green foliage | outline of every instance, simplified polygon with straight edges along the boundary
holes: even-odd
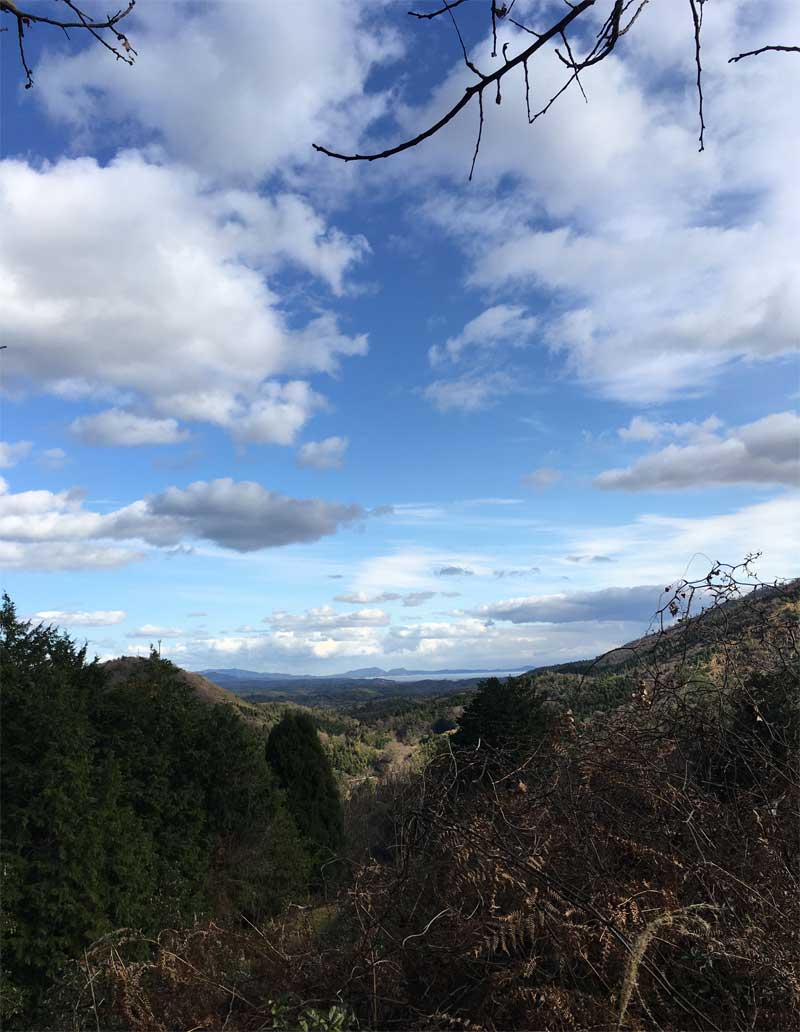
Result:
[[[344,1032],[352,1027],[353,1016],[348,1009],[335,1005],[330,1007],[327,1011],[310,1008],[304,1011],[298,1016],[297,1023],[300,1032]]]
[[[48,983],[88,943],[116,927],[134,927],[150,933],[213,908],[218,915],[244,913],[251,921],[276,911],[289,894],[304,890],[310,858],[263,754],[260,739],[231,708],[199,702],[171,664],[156,657],[139,661],[135,677],[109,688],[99,664],[87,662],[85,650],[54,629],[20,622],[7,595],[0,613],[2,678],[2,947],[4,1017],[32,1021]]]
[[[454,738],[454,744],[461,747],[474,748],[481,742],[495,749],[512,750],[528,748],[539,740],[548,726],[549,718],[544,705],[544,697],[537,691],[535,683],[531,678],[523,676],[502,682],[496,678],[490,678],[482,682],[477,692],[465,709],[459,721],[458,730]]]
[[[2,959],[7,992],[13,986],[14,1009],[21,1010],[32,997],[43,973],[50,977],[69,954],[76,940],[104,931],[102,823],[95,812],[93,766],[94,735],[89,713],[90,701],[102,682],[97,666],[85,663],[85,652],[53,629],[19,623],[11,600],[5,595],[0,613],[0,670],[2,689],[2,744],[0,750],[0,772],[2,776],[2,820],[0,835],[3,878],[2,909]]]
[[[378,750],[367,745],[358,739],[351,736],[345,735],[326,739],[325,749],[333,769],[337,772],[353,777],[367,774],[372,768],[380,754]]]
[[[312,718],[306,713],[296,712],[286,714],[270,733],[267,741],[266,752],[267,759],[286,794],[288,804],[299,830],[315,847],[320,857],[337,849],[342,839],[342,810],[337,787],[330,763],[321,744]]]

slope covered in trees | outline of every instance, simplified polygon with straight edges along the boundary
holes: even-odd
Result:
[[[274,722],[267,750],[278,783],[266,771],[264,741],[228,729],[227,746],[204,737],[202,713],[236,721],[230,708],[157,703],[158,720],[143,712],[162,690],[169,668],[155,663],[149,682],[128,697],[97,682],[97,672],[66,638],[20,626],[6,611],[8,654],[18,664],[11,686],[38,681],[47,688],[30,693],[47,733],[36,732],[48,758],[50,811],[63,829],[63,857],[92,856],[80,897],[67,869],[56,872],[33,805],[26,837],[8,855],[12,892],[4,897],[12,922],[33,913],[44,920],[50,880],[72,905],[58,962],[72,956],[49,1003],[54,1027],[147,1030],[201,1027],[246,1032],[256,1029],[481,1029],[792,1030],[800,1011],[799,758],[798,584],[734,600],[731,571],[717,571],[705,585],[711,613],[644,647],[623,670],[593,667],[536,671],[504,683],[489,680],[463,699],[455,733],[433,734],[422,753],[426,761],[354,789],[344,803],[341,825],[315,724],[334,737],[361,726],[351,714],[288,714]],[[152,840],[191,871],[199,842],[217,836],[203,907],[194,914],[165,899],[161,928],[114,932],[90,944],[88,900],[103,887],[104,872],[149,855],[141,834],[160,820],[183,823],[187,855],[165,831]],[[202,798],[205,839],[191,829],[200,809],[187,796],[167,792],[142,825],[131,783],[159,765],[156,751],[135,736],[139,726],[166,748],[184,749],[176,769],[166,765],[155,786],[192,784],[192,799]],[[92,740],[92,757],[109,755],[120,768],[112,803],[87,802],[102,779],[68,742]],[[375,722],[414,719],[420,699],[363,703]],[[255,827],[283,844],[251,883],[251,903],[241,885],[261,857]],[[17,735],[13,784],[28,788],[45,771],[32,771]],[[325,878],[308,892],[308,852],[326,861]],[[101,735],[112,726],[137,747],[114,752]],[[43,698],[51,696],[65,728],[46,723]],[[19,727],[20,687],[4,703]],[[192,735],[157,730],[157,722],[181,729],[191,713]],[[138,900],[118,889],[116,906],[134,908]],[[72,807],[83,807],[83,825],[64,819]],[[110,923],[106,917],[91,928],[100,937]],[[223,755],[239,742],[237,765]],[[68,768],[74,776],[60,789],[60,773]]]
[[[53,977],[90,942],[118,927],[132,927],[151,935],[169,923],[184,923],[203,913],[242,914],[255,921],[277,911],[289,894],[303,890],[311,853],[263,756],[263,742],[231,707],[205,705],[171,664],[155,657],[137,662],[126,678],[108,678],[100,665],[88,661],[85,650],[54,629],[19,621],[7,596],[0,617],[2,629],[2,950],[4,1027],[33,1027]]]

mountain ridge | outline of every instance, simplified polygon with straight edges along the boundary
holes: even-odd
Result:
[[[369,679],[380,678],[389,679],[400,676],[429,677],[445,677],[455,675],[485,675],[495,673],[501,668],[445,668],[433,670],[408,669],[403,667],[387,669],[377,667],[364,667],[333,674],[294,674],[275,672],[259,672],[237,668],[212,668],[196,671],[201,676],[213,679],[214,675],[244,680],[279,681],[301,680],[306,681],[328,681],[336,679]],[[510,673],[521,673],[531,669],[531,665],[521,665],[516,667],[502,668]]]

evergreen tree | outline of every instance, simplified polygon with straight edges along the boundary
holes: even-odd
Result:
[[[456,745],[474,749],[480,742],[493,748],[514,751],[528,748],[539,740],[547,727],[548,717],[544,707],[544,700],[537,692],[532,679],[524,677],[509,677],[505,683],[496,678],[490,678],[481,682],[475,695],[466,707],[458,722],[458,730],[453,740]]]
[[[43,977],[50,978],[71,954],[75,944],[108,930],[103,911],[102,871],[103,861],[102,832],[94,810],[93,750],[94,736],[89,717],[90,699],[99,690],[100,674],[96,664],[86,664],[84,651],[54,629],[18,621],[12,601],[5,594],[0,612],[0,678],[2,707],[0,856],[2,861],[2,961],[6,1015],[35,1005]]]
[[[311,859],[265,757],[259,737],[231,709],[198,701],[173,665],[155,656],[138,662],[135,677],[110,684],[97,662],[87,662],[86,651],[57,630],[19,621],[7,595],[0,610],[2,709],[2,822],[0,842],[2,869],[2,1014],[4,1027],[32,1027],[46,1020],[42,1007],[48,988],[66,962],[79,956],[84,946],[116,926],[134,927],[151,936],[168,924],[187,921],[214,908],[215,918],[245,914],[251,921],[276,911],[288,895],[304,889]]]
[[[316,848],[318,858],[336,850],[342,841],[342,809],[333,771],[321,744],[312,719],[307,713],[286,713],[270,732],[266,748],[267,759],[286,794],[288,805],[299,830]]]

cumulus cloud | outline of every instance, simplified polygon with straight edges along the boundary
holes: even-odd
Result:
[[[127,613],[123,610],[65,611],[60,610],[47,610],[34,613],[34,619],[47,623],[62,624],[69,626],[107,626],[116,625],[124,621]]]
[[[71,423],[70,428],[73,434],[86,443],[96,445],[132,447],[130,446],[171,444],[179,443],[187,439],[189,433],[179,429],[176,419],[158,419],[140,416],[118,408],[112,408],[91,416],[80,417]]]
[[[299,465],[323,470],[338,469],[343,466],[345,453],[349,443],[347,437],[333,436],[317,442],[313,441],[303,444],[300,448],[297,455],[297,461]]]
[[[37,93],[51,115],[87,133],[107,119],[126,124],[129,133],[138,125],[146,138],[154,136],[182,163],[203,169],[216,177],[256,183],[270,174],[292,172],[315,157],[310,143],[334,140],[343,147],[356,142],[363,124],[384,112],[383,94],[365,95],[365,83],[376,66],[399,55],[399,42],[370,16],[372,5],[354,5],[345,0],[327,0],[313,5],[307,18],[287,18],[283,7],[273,4],[138,8],[129,28],[139,52],[136,75],[122,75],[98,48],[89,47],[76,54],[50,55],[37,71]]]
[[[143,638],[157,639],[180,638],[185,632],[181,629],[160,626],[150,624],[146,624],[127,633],[126,637],[130,639]]]
[[[32,442],[26,441],[20,441],[15,443],[0,441],[0,468],[11,468],[24,459],[30,454],[32,447]]]
[[[707,430],[698,442],[685,445],[672,444],[643,458],[628,468],[608,470],[600,474],[594,481],[595,486],[609,490],[671,490],[745,483],[764,484],[800,484],[800,418],[792,411],[772,414],[752,423],[730,430],[724,437]]]
[[[365,608],[352,612],[338,612],[328,605],[310,609],[299,614],[293,614],[283,611],[276,611],[269,617],[265,618],[265,622],[270,624],[273,631],[280,630],[333,633],[343,631],[348,631],[354,628],[364,628],[383,627],[389,624],[389,618],[385,611],[378,609]]]
[[[185,542],[203,540],[235,551],[246,552],[317,540],[368,515],[361,506],[328,502],[316,499],[296,499],[272,492],[253,482],[228,480],[198,481],[184,489],[172,487],[105,514],[86,508],[81,491],[30,491],[13,494],[0,479],[0,555],[11,567],[51,568],[55,569],[121,565],[141,556],[137,542],[164,549],[184,548]],[[124,549],[110,543],[120,541],[132,543]]]
[[[565,623],[591,621],[637,621],[646,620],[653,615],[658,607],[663,586],[641,586],[629,588],[608,588],[596,591],[588,591],[513,599],[485,605],[476,610],[475,614],[495,620],[503,620],[515,623]]]
[[[703,393],[732,361],[765,361],[795,351],[800,333],[800,267],[795,258],[799,211],[793,200],[793,175],[800,149],[794,138],[778,159],[773,141],[786,139],[783,127],[792,116],[792,97],[800,86],[800,66],[727,65],[728,59],[753,32],[748,3],[739,0],[714,9],[704,27],[706,97],[713,97],[714,118],[702,157],[696,154],[695,119],[683,88],[665,89],[665,82],[693,83],[693,50],[667,8],[649,5],[635,25],[636,48],[604,61],[583,78],[592,103],[585,105],[575,85],[560,98],[556,109],[527,132],[523,81],[508,76],[501,106],[487,110],[476,176],[488,189],[467,192],[456,185],[474,143],[471,119],[457,119],[424,149],[412,152],[418,177],[421,166],[445,183],[422,204],[425,215],[459,242],[472,265],[466,284],[495,298],[500,290],[534,289],[547,299],[539,333],[551,352],[563,361],[565,371],[595,393],[630,404]],[[409,111],[408,128],[434,120],[469,82],[469,72],[455,63],[451,75],[421,106]],[[777,0],[758,29],[769,36],[792,35],[796,12],[793,0]],[[537,97],[550,96],[564,82],[565,68],[545,54],[536,63]],[[514,204],[498,200],[493,188],[510,180],[515,183]],[[513,53],[523,44],[508,26],[503,27]]]
[[[541,467],[522,477],[522,482],[527,486],[541,490],[550,487],[561,478],[561,474],[558,470],[546,467]]]
[[[182,490],[173,486],[106,519],[116,535],[139,536],[154,544],[172,544],[188,538],[208,540],[227,548],[244,552],[302,542],[315,541],[367,515],[360,505],[346,505],[314,499],[294,499],[267,490],[257,483],[224,478],[209,482],[199,481]]]
[[[481,618],[461,616],[450,621],[437,621],[387,627],[362,627],[328,631],[278,630],[255,636],[238,634],[189,641],[183,661],[196,668],[219,665],[222,660],[257,669],[292,669],[298,672],[312,672],[323,664],[328,672],[330,660],[337,660],[340,670],[354,665],[353,660],[369,657],[372,663],[385,666],[395,665],[399,656],[407,657],[415,667],[431,670],[443,667],[511,669],[591,657],[635,636],[641,631],[640,624],[581,623],[528,626],[491,622]]]
[[[37,168],[15,159],[0,162],[0,213],[4,229],[0,243],[0,328],[10,345],[5,364],[10,383],[71,398],[112,398],[115,413],[77,424],[76,431],[114,441],[130,436],[176,438],[178,429],[170,420],[200,421],[219,425],[245,441],[290,443],[323,400],[300,375],[335,373],[341,358],[366,353],[367,337],[342,333],[333,314],[323,311],[304,326],[292,326],[268,280],[288,263],[324,282],[334,292],[341,292],[344,275],[366,254],[366,241],[329,229],[304,200],[290,194],[268,197],[240,190],[211,189],[199,174],[184,167],[155,163],[130,150],[104,166],[90,158],[66,159]],[[136,420],[147,417],[159,422],[148,427]]]

